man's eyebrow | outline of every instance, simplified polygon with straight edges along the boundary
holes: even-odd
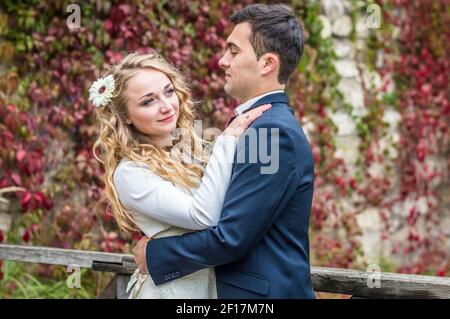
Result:
[[[150,92],[140,97],[138,100],[140,100],[145,97],[149,97],[155,94],[152,92]],[[172,83],[167,84],[164,88],[164,90],[167,90],[171,85],[172,87]]]
[[[231,49],[233,48],[240,49],[238,45],[237,46],[234,42],[230,41],[227,41],[226,44],[227,49]]]

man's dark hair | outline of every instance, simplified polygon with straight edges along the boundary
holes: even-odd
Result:
[[[261,4],[253,4],[247,6],[233,14],[230,18],[231,22],[236,25],[240,23],[247,22],[251,25],[251,31],[250,42],[256,54],[258,61],[262,55],[269,52],[277,54],[280,60],[280,68],[278,78],[279,83],[286,84],[289,78],[295,70],[303,53],[304,41],[303,29],[290,7],[280,4],[269,5]]]

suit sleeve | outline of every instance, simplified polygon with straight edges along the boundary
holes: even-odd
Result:
[[[280,128],[264,127],[253,126],[254,130],[249,130],[239,139],[231,183],[225,197],[221,218],[216,226],[183,235],[150,240],[146,249],[148,270],[153,280],[156,285],[190,274],[203,268],[216,266],[232,262],[241,258],[262,238],[288,203],[294,192],[297,184],[298,176],[296,169],[296,159],[292,139],[287,132]],[[265,154],[270,154],[270,156],[260,156]]]

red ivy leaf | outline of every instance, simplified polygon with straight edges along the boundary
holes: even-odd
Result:
[[[119,5],[119,8],[126,16],[129,15],[130,11],[130,6],[125,4],[121,4],[123,5]]]
[[[11,174],[11,179],[13,180],[15,184],[20,186],[21,184],[22,186],[22,183],[20,175],[19,175],[15,173]]]
[[[31,193],[27,191],[22,198],[21,203],[23,210],[27,211],[28,210],[28,206],[30,201],[32,197]]]
[[[437,271],[437,276],[441,277],[445,277],[446,270],[445,267],[446,269],[445,265],[442,265]]]
[[[41,192],[36,192],[33,197],[41,204],[45,204],[46,199],[45,194],[44,194]]]
[[[22,199],[22,205],[29,203],[30,199],[31,201],[32,196],[30,192],[25,192],[25,193]]]
[[[26,230],[23,235],[22,237],[23,241],[28,242],[30,239],[30,235],[28,231],[29,230]]]
[[[113,25],[112,21],[108,19],[109,20],[105,20],[104,25],[105,29],[109,32],[111,32],[113,29]]]
[[[17,160],[20,162],[24,159],[26,155],[26,151],[22,150],[19,150],[16,155]]]

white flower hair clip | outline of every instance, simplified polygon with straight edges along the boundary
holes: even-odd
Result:
[[[107,105],[111,100],[112,94],[115,89],[115,81],[113,75],[109,75],[109,76],[102,78],[97,79],[91,86],[89,90],[89,99],[95,107],[101,107]]]

